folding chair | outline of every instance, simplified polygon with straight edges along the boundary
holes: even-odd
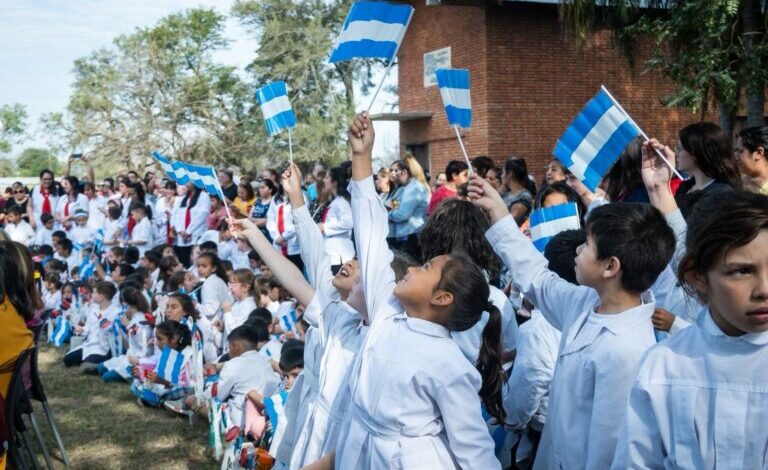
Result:
[[[30,373],[31,383],[31,387],[29,390],[29,398],[39,401],[42,405],[44,413],[50,426],[57,445],[61,453],[63,463],[68,466],[69,460],[59,432],[51,409],[46,396],[39,372],[38,363],[38,350],[36,347],[33,351],[30,363],[31,367]]]
[[[8,464],[10,468],[25,470],[30,468],[22,452],[22,446],[26,449],[33,466],[36,470],[40,468],[30,442],[26,428],[22,418],[23,411],[29,404],[26,394],[24,379],[24,369],[29,370],[29,364],[32,348],[22,352],[17,359],[11,380],[5,400],[5,418],[6,434],[8,442]]]

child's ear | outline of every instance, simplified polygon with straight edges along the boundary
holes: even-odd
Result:
[[[613,256],[606,261],[605,260],[603,275],[601,276],[605,279],[613,278],[621,274],[620,273],[622,268],[620,260],[617,257]]]
[[[437,307],[447,307],[453,303],[453,294],[443,290],[439,289],[434,292],[432,297],[430,300],[430,304]]]
[[[702,298],[705,301],[708,291],[708,282],[706,276],[694,271],[688,271],[685,275],[685,279],[695,290]]]

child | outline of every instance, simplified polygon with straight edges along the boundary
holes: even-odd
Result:
[[[224,303],[222,307],[223,313],[222,320],[218,320],[214,324],[223,334],[225,338],[236,328],[242,325],[247,320],[250,313],[257,307],[253,295],[255,277],[250,270],[244,269],[240,269],[234,272],[229,284],[230,292],[235,301],[233,304],[228,303]]]
[[[110,355],[109,340],[111,333],[112,323],[116,320],[119,313],[119,307],[111,302],[118,291],[112,283],[105,281],[98,281],[94,287],[93,298],[96,307],[84,324],[80,324],[75,327],[75,333],[79,336],[83,336],[84,340],[81,346],[72,350],[64,356],[64,366],[71,367],[76,365],[89,364],[81,370],[85,372],[91,369],[96,370],[97,365],[108,359]]]
[[[644,295],[667,265],[674,251],[675,237],[659,211],[644,205],[628,203],[612,203],[594,209],[586,223],[587,242],[579,248],[576,260],[576,274],[581,287],[568,283],[547,268],[547,260],[519,230],[498,193],[482,179],[473,176],[469,188],[470,197],[489,214],[493,225],[485,235],[509,270],[515,285],[563,335],[551,390],[548,419],[536,457],[536,468],[606,468],[612,463],[620,423],[623,419],[626,399],[642,355],[656,342],[651,321],[655,305],[652,296]]]
[[[105,382],[112,382],[127,381],[131,379],[133,366],[137,366],[141,359],[152,356],[150,341],[153,336],[152,324],[144,314],[149,311],[149,306],[140,290],[133,287],[127,287],[120,291],[120,300],[125,309],[125,313],[120,319],[125,328],[127,337],[127,348],[124,354],[110,359],[99,365],[97,371]]]
[[[62,297],[61,289],[62,283],[59,273],[53,272],[48,272],[45,277],[45,285],[46,291],[43,296],[44,311],[53,311],[58,309],[61,303]]]
[[[124,240],[124,243],[129,246],[134,246],[138,249],[139,257],[143,256],[146,251],[152,247],[152,229],[151,222],[147,216],[147,207],[140,203],[132,203],[130,210],[131,215],[135,221],[135,224],[128,240]]]
[[[222,260],[228,260],[232,261],[232,256],[237,248],[237,242],[232,234],[227,220],[222,220],[222,221],[219,227],[217,253]]]
[[[697,319],[697,326],[685,329],[649,350],[642,362],[632,389],[612,468],[764,468],[768,438],[766,396],[768,377],[765,373],[768,356],[768,200],[765,196],[737,191],[713,191],[711,195],[704,196],[693,210],[688,222],[685,254],[680,263],[679,278],[689,292],[707,305]],[[668,214],[677,210],[669,185],[670,173],[648,147],[643,154],[643,175],[652,203]],[[664,152],[663,147],[651,140],[651,145]]]
[[[29,223],[22,219],[23,213],[21,206],[11,206],[6,213],[5,220],[6,224],[4,228],[10,239],[23,244],[26,246],[30,246],[35,239],[36,235],[34,230]]]
[[[57,258],[67,264],[67,273],[71,272],[71,270],[80,267],[80,261],[78,253],[73,251],[73,242],[66,237],[58,242],[56,246]]]
[[[228,345],[230,360],[225,363],[220,373],[217,396],[222,402],[226,401],[230,426],[237,429],[237,435],[244,426],[243,417],[243,411],[247,394],[254,390],[266,396],[270,396],[277,392],[280,380],[278,376],[274,373],[268,361],[261,357],[258,353],[258,349],[267,341],[268,337],[266,325],[254,325],[248,326],[244,325],[234,329],[228,337]]]
[[[153,294],[159,291],[157,288],[160,276],[160,271],[159,266],[163,255],[153,249],[144,252],[139,262],[140,266],[149,272],[152,280],[150,289]]]
[[[199,329],[203,342],[202,350],[204,363],[213,363],[218,358],[217,349],[214,342],[215,336],[212,325],[205,317],[201,317],[195,306],[191,296],[177,292],[168,295],[168,297],[164,314],[166,319],[177,321],[191,328],[193,333],[195,328]]]
[[[183,270],[183,267],[177,257],[173,256],[163,256],[158,265],[159,271],[158,281],[157,282],[154,289],[155,294],[163,292],[170,292],[169,283],[170,279],[174,274]]]
[[[68,237],[76,244],[83,245],[90,243],[93,243],[96,237],[97,231],[91,227],[87,225],[89,216],[88,212],[83,209],[79,209],[74,213],[75,225],[70,229]]]
[[[230,253],[229,259],[232,263],[234,269],[247,269],[251,272],[250,266],[249,255],[251,248],[247,240],[241,238],[237,240],[235,248]]]
[[[143,365],[134,366],[133,373],[136,379],[131,386],[131,391],[138,399],[140,405],[160,407],[166,401],[182,399],[191,394],[193,390],[189,386],[192,351],[191,345],[192,337],[189,328],[173,320],[166,320],[155,327],[155,359],[159,359],[163,349],[167,347],[182,354],[184,358],[179,375],[179,383],[175,384],[159,377],[156,370],[150,370]]]
[[[220,316],[221,308],[225,302],[232,302],[227,285],[228,279],[225,271],[217,255],[212,253],[207,252],[201,254],[197,259],[196,264],[199,276],[203,279],[203,284],[200,292],[201,302],[198,306],[198,308],[202,314],[212,321]]]
[[[37,227],[37,232],[33,243],[37,246],[48,245],[52,246],[53,242],[52,233],[53,235],[54,219],[51,214],[41,214],[41,220],[42,226]]]
[[[384,468],[399,465],[405,468],[500,468],[478,401],[478,393],[490,414],[503,423],[504,416],[501,400],[501,318],[498,309],[488,302],[489,290],[483,273],[465,254],[442,255],[417,268],[410,268],[404,279],[395,285],[395,274],[389,264],[393,256],[386,243],[388,231],[387,213],[374,187],[371,166],[373,129],[367,114],[362,112],[350,127],[349,136],[353,157],[352,208],[362,284],[370,328],[350,373],[351,399],[338,436],[334,464],[338,468]],[[465,331],[480,320],[483,310],[489,313],[476,370],[451,338],[451,331]]]
[[[103,245],[108,246],[117,245],[123,230],[123,223],[121,222],[122,210],[115,201],[109,201],[108,214],[108,218],[105,224],[104,231],[104,238]]]

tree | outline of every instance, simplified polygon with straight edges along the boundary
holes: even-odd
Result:
[[[583,39],[593,28],[611,28],[630,55],[637,40],[650,40],[656,46],[654,55],[646,64],[652,69],[659,70],[677,85],[676,93],[663,99],[666,105],[689,108],[704,115],[711,101],[719,105],[721,126],[730,132],[733,126],[733,118],[739,107],[739,100],[742,90],[746,91],[747,125],[763,125],[764,91],[767,74],[765,67],[768,50],[765,37],[765,6],[756,0],[606,0],[597,6],[595,0],[567,0],[561,6],[562,18],[575,31],[577,38]]]
[[[0,158],[0,177],[5,177],[16,176],[16,171],[14,161],[8,158]]]
[[[0,106],[0,152],[5,153],[10,152],[13,144],[17,142],[18,138],[22,136],[25,131],[27,114],[24,106],[18,103],[11,105],[4,105]]]
[[[16,161],[17,172],[19,176],[32,177],[36,177],[44,169],[49,169],[59,175],[62,169],[60,163],[52,153],[48,149],[32,148],[26,148],[21,152]]]

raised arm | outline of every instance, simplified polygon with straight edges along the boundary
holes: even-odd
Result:
[[[392,295],[395,285],[395,275],[389,264],[393,261],[393,255],[386,242],[388,231],[387,212],[375,191],[372,176],[372,150],[375,136],[373,126],[366,111],[355,117],[348,134],[352,153],[352,174],[353,180],[350,186],[352,197],[352,209],[356,248],[369,323],[373,324],[376,319],[401,311]]]
[[[294,225],[299,241],[301,257],[308,275],[310,284],[314,287],[321,309],[332,301],[340,299],[338,292],[332,285],[333,275],[331,269],[331,264],[326,251],[323,236],[310,214],[301,190],[302,175],[297,165],[291,164],[284,174],[282,180],[282,185],[291,202],[293,208],[292,213]],[[304,302],[305,307],[310,305]]]
[[[486,211],[493,225],[486,233],[486,237],[511,273],[513,282],[518,288],[544,315],[559,331],[564,331],[587,307],[591,303],[595,303],[598,298],[596,291],[586,287],[574,285],[562,279],[548,269],[548,263],[546,259],[521,232],[500,196],[486,181],[476,175],[471,178],[469,189],[470,197],[475,204]]]
[[[298,268],[276,250],[254,223],[247,219],[237,219],[232,222],[237,236],[246,239],[261,258],[270,268],[277,279],[301,304],[308,306],[315,293],[313,288],[307,282]]]

